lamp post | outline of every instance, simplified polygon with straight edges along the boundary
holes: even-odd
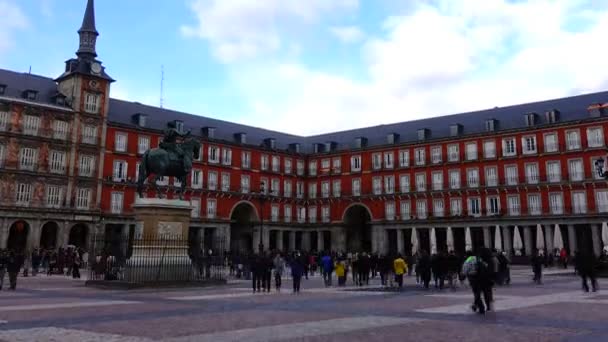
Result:
[[[260,211],[260,236],[258,248],[259,249],[259,253],[263,253],[264,249],[264,242],[263,244],[264,236],[264,212],[265,190],[265,183],[261,181],[260,186],[259,199],[261,208]]]

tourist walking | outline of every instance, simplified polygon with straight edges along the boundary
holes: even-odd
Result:
[[[73,279],[80,279],[80,273],[81,259],[79,253],[76,251],[74,251],[72,270],[72,275]]]
[[[400,290],[403,286],[403,277],[404,275],[407,271],[408,266],[404,259],[402,258],[401,254],[398,254],[396,259],[394,260],[393,265],[394,272],[397,283]]]
[[[338,260],[335,265],[335,272],[338,279],[338,286],[343,287],[341,286],[345,286],[346,280],[346,264],[343,257],[339,257]]]
[[[323,269],[323,274],[325,286],[327,287],[332,285],[332,276],[334,265],[333,261],[329,253],[325,253],[321,260]]]
[[[534,274],[533,281],[537,284],[542,284],[542,270],[544,262],[544,257],[542,251],[535,251],[531,261],[532,265],[533,273]]]
[[[275,283],[275,287],[277,291],[280,291],[282,283],[282,277],[283,271],[285,267],[285,261],[279,252],[278,252],[273,261],[274,267]]]
[[[477,312],[484,315],[487,310],[491,310],[492,296],[492,273],[489,265],[481,255],[476,256],[471,252],[467,252],[467,258],[464,263],[462,273],[468,278],[474,297],[474,302],[471,307],[474,312]]]
[[[0,250],[0,290],[2,289],[7,268],[8,260],[8,256],[6,250]]]
[[[592,251],[586,250],[582,252],[577,252],[576,259],[576,266],[582,281],[582,287],[585,292],[589,292],[589,286],[586,280],[589,278],[592,287],[592,291],[595,292],[598,290],[596,275],[596,271],[597,261]]]
[[[301,261],[301,260],[297,254],[292,260],[291,264],[290,265],[292,278],[293,280],[293,293],[300,293],[301,281],[304,271],[304,266]]]
[[[392,264],[387,256],[383,255],[381,255],[378,260],[378,270],[380,274],[381,281],[381,285],[383,286],[387,286],[387,279],[389,272],[389,270],[392,266]]]
[[[429,289],[430,282],[431,278],[431,262],[430,258],[428,254],[425,250],[421,250],[419,255],[417,265],[416,271],[420,276],[420,280],[423,285],[425,289]]]
[[[20,269],[23,264],[23,260],[24,258],[20,255],[16,254],[14,251],[10,251],[8,256],[7,263],[7,271],[9,275],[10,289],[12,290],[16,290],[17,282],[17,277]]]

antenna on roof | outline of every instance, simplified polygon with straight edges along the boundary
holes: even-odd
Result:
[[[32,68],[30,64],[29,68],[29,72],[27,73],[31,74]]]
[[[163,107],[164,98],[163,100],[164,93],[164,65],[161,65],[161,75],[160,94],[160,108],[164,108]]]

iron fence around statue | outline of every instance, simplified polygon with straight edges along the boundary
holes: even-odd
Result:
[[[228,271],[225,255],[225,238],[214,238],[212,243],[203,243],[202,239],[198,238],[185,239],[180,236],[142,237],[136,238],[132,234],[97,237],[93,238],[90,245],[91,249],[89,256],[89,280],[96,281],[111,281],[138,284],[144,284],[213,281],[226,281]],[[211,247],[207,250],[204,246]]]

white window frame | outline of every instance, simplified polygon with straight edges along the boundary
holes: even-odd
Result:
[[[341,172],[341,157],[335,157],[333,158],[332,159],[332,172],[335,174],[340,174]]]
[[[586,132],[587,136],[587,146],[591,148],[605,147],[605,142],[604,137],[603,130],[602,126],[597,126],[595,127],[591,127],[587,128]]]
[[[444,200],[439,198],[440,199],[435,198],[437,199],[433,199],[433,216],[436,217],[444,217],[445,215],[445,205]]]
[[[497,154],[496,153],[496,141],[494,140],[485,140],[483,143],[483,147],[484,151],[483,151],[485,160],[486,159],[492,159],[496,158]]]
[[[546,168],[547,182],[552,183],[558,183],[562,181],[561,172],[562,174],[561,167],[561,162],[558,160],[550,160],[546,162]],[[552,166],[550,165],[556,165],[556,169],[557,173],[556,174],[548,171],[552,171]]]
[[[478,188],[480,185],[479,169],[477,168],[470,168],[466,170],[467,174],[467,187],[472,188]]]
[[[402,168],[409,167],[410,165],[410,158],[409,149],[404,149],[406,150],[399,150],[399,167]]]
[[[556,132],[552,132],[548,133],[543,134],[544,149],[544,153],[551,153],[558,152],[559,150],[559,141],[558,136]],[[550,141],[548,137],[553,137],[550,139],[554,139],[554,141]]]
[[[386,175],[388,176],[384,176],[384,193],[387,194],[394,194],[395,190],[395,176],[393,175]]]
[[[507,198],[507,203],[508,215],[511,216],[520,216],[521,214],[521,205],[520,196],[518,195],[508,195]]]
[[[88,113],[94,114],[98,114],[100,109],[101,101],[101,95],[88,92],[85,92],[84,101],[84,111]]]
[[[128,146],[128,137],[127,133],[121,132],[116,132],[115,135],[115,152],[127,152]]]
[[[503,157],[512,157],[517,155],[517,139],[514,137],[506,137],[508,138],[503,138],[502,143]]]
[[[4,144],[0,144],[0,168],[2,168],[4,167],[4,163],[6,156],[6,148]]]
[[[19,169],[21,170],[34,171],[37,165],[38,155],[38,149],[29,147],[21,147],[19,155]]]
[[[568,159],[568,166],[569,180],[572,182],[577,182],[582,181],[585,179],[584,168],[583,160],[579,158],[575,158],[577,159]]]
[[[218,172],[216,171],[208,171],[207,174],[207,189],[211,191],[216,191],[218,187]]]
[[[310,199],[314,199],[317,198],[317,183],[315,182],[309,182],[308,185],[308,196]]]
[[[416,185],[416,191],[419,192],[425,192],[427,188],[426,185],[426,172],[415,173]]]
[[[222,155],[221,161],[222,165],[229,166],[233,165],[232,164],[232,149],[224,147],[223,147],[221,151]]]
[[[486,187],[497,187],[499,182],[498,181],[498,170],[497,166],[488,166],[486,167],[485,168],[485,183]]]
[[[432,190],[435,191],[442,191],[443,189],[443,171],[439,170],[437,171],[432,171],[431,176],[432,174]]]
[[[312,160],[310,161],[309,162],[309,166],[308,170],[309,172],[309,176],[316,176],[317,174],[317,167],[318,161],[316,160]]]
[[[572,214],[586,214],[587,212],[587,196],[586,191],[572,191],[571,196]]]
[[[409,193],[411,189],[410,175],[408,174],[400,174],[399,177],[399,181],[400,193]]]
[[[442,146],[440,145],[438,146],[432,146],[431,149],[431,163],[434,164],[438,164],[442,162]]]
[[[283,221],[286,223],[290,223],[292,219],[292,206],[288,204],[286,204],[285,206],[284,204],[283,213],[284,211]]]
[[[512,164],[510,165],[505,165],[505,181],[506,185],[511,186],[517,186],[519,183],[519,176],[518,174],[519,172],[517,164]],[[513,170],[514,168],[514,174],[509,174],[509,170]]]
[[[540,194],[536,193],[534,194],[529,194],[527,195],[527,199],[528,211],[529,215],[536,216],[541,215],[542,211],[542,199]]]
[[[82,128],[82,142],[86,144],[97,144],[97,127],[92,125],[83,125]]]
[[[87,188],[78,188],[77,193],[75,207],[76,205],[76,209],[82,210],[86,210],[90,209],[91,195],[91,189]]]
[[[382,153],[373,153],[372,156],[372,169],[375,170],[380,170],[382,166]]]
[[[315,206],[312,206],[308,207],[308,219],[309,223],[316,223],[317,219],[317,207]]]
[[[331,220],[331,215],[330,206],[326,205],[321,207],[321,212],[322,222],[325,223],[329,223]]]
[[[553,215],[563,215],[564,213],[564,206],[563,193],[559,192],[553,192],[549,193],[549,203],[550,213]]]
[[[334,180],[332,183],[332,193],[333,197],[338,198],[342,197],[341,196],[341,180]]]
[[[473,161],[478,159],[478,145],[476,141],[474,142],[468,142],[465,144],[466,160],[469,161]]]
[[[140,136],[142,135],[138,136],[138,154],[143,154],[149,149],[150,145],[150,137],[148,136]]]
[[[416,217],[419,219],[424,219],[428,218],[428,206],[427,199],[417,199],[416,202]]]
[[[53,139],[62,140],[67,140],[69,131],[69,122],[62,120],[54,120],[53,123]]]
[[[47,208],[53,208],[57,209],[62,206],[64,189],[62,186],[54,185],[47,185],[45,190],[45,204]]]
[[[392,151],[386,151],[388,152],[384,152],[384,168],[387,169],[393,169],[394,167],[394,152]]]
[[[110,205],[112,214],[120,214],[123,212],[124,204],[124,193],[119,191],[112,191],[111,194],[111,203]]]
[[[214,164],[219,164],[220,162],[220,149],[219,147],[214,145],[210,145],[208,148],[208,162]]]
[[[539,184],[540,180],[540,176],[539,167],[538,163],[527,163],[524,165],[525,171],[526,183],[529,184]]]
[[[251,167],[251,152],[247,151],[243,151],[241,154],[241,168],[244,169],[250,169]]]
[[[463,214],[462,198],[450,198],[450,215],[453,216],[462,216]]]
[[[10,122],[10,113],[7,111],[2,111],[4,110],[0,111],[0,131],[8,131]]]
[[[400,216],[402,220],[409,220],[412,218],[411,207],[411,201],[409,200],[401,200],[400,205]]]
[[[500,197],[498,196],[488,196],[486,199],[486,208],[487,216],[492,216],[499,215],[500,213]]]
[[[217,214],[217,201],[216,199],[208,198],[206,202],[206,215],[208,219],[212,219],[216,218]]]
[[[604,189],[597,189],[599,190],[595,190],[595,194],[594,199],[595,197],[596,212],[601,213],[608,213],[608,190]]]
[[[382,183],[382,177],[380,176],[376,176],[372,178],[372,191],[374,195],[381,195],[382,193],[383,186]]]
[[[331,184],[330,181],[322,181],[321,184],[321,194],[322,198],[329,198],[330,196],[330,188]]]
[[[351,172],[360,172],[361,170],[361,155],[355,155],[351,156]]]
[[[581,143],[580,130],[578,129],[574,129],[572,130],[568,130],[565,132],[566,138],[566,149],[569,151],[582,149]]]
[[[424,166],[426,163],[426,149],[424,148],[417,148],[414,150],[415,156],[415,165],[418,166]]]
[[[288,174],[292,174],[292,159],[288,158],[284,158],[284,173],[290,175]]]
[[[191,213],[191,217],[194,218],[200,218],[201,204],[201,202],[199,198],[192,198],[190,201],[191,209],[192,207]]]
[[[23,134],[35,136],[37,136],[40,128],[41,119],[39,116],[31,115],[23,115]]]
[[[65,151],[51,150],[48,157],[49,171],[50,173],[59,174],[66,174],[66,157],[67,155]]]
[[[481,201],[480,197],[469,197],[467,202],[468,206],[468,216],[479,217],[480,217],[482,212]]]
[[[303,176],[304,174],[305,169],[305,165],[304,160],[297,160],[296,163],[296,172],[298,176]]]
[[[448,154],[448,162],[458,162],[460,159],[459,144],[449,144],[447,148]]]
[[[279,221],[280,205],[278,204],[272,204],[271,207],[271,222],[277,222]]]
[[[193,169],[191,175],[191,188],[194,189],[202,189],[203,187],[203,170],[197,169]]]
[[[449,179],[449,188],[453,190],[457,190],[461,188],[461,174],[459,169],[453,169],[448,171]]]
[[[230,192],[231,178],[231,177],[230,173],[224,172],[222,172],[221,175],[221,191],[224,192]]]
[[[393,201],[388,201],[386,202],[385,203],[385,219],[389,221],[394,221],[395,219],[396,213],[395,202]]]
[[[79,158],[79,173],[78,171],[79,176],[86,177],[92,177],[95,169],[94,164],[95,166],[95,157],[91,155],[80,155]]]
[[[127,180],[128,170],[128,163],[124,160],[114,160],[113,163],[113,169],[112,178],[114,182],[122,182]]]
[[[359,178],[355,178],[353,179],[352,180],[352,196],[358,197],[361,196],[361,179]]]
[[[15,204],[22,206],[28,206],[30,203],[32,199],[33,195],[33,185],[30,183],[18,183],[16,187],[15,198]]]
[[[272,172],[279,173],[280,171],[280,157],[275,155],[271,156],[271,166]]]
[[[293,184],[292,180],[288,179],[285,179],[284,181],[284,185],[283,196],[287,198],[291,198],[292,197],[293,189]]]
[[[250,192],[251,184],[250,180],[251,180],[249,175],[241,175],[240,183],[241,193],[245,193],[245,194]]]

